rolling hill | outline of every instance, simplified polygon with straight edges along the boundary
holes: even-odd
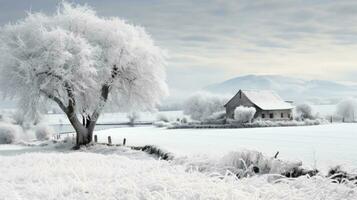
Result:
[[[357,85],[348,85],[332,81],[322,80],[308,80],[276,75],[248,75],[237,77],[215,84],[205,87],[204,90],[214,93],[233,95],[240,89],[274,90],[286,100],[290,100],[298,102],[307,101],[315,103],[324,104],[335,103],[344,98],[353,97],[357,97]]]

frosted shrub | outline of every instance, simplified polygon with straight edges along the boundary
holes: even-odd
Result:
[[[297,115],[297,118],[302,120],[307,119],[314,119],[313,113],[311,105],[310,105],[306,103],[302,103],[304,104],[300,104],[296,106],[295,111]]]
[[[189,122],[188,121],[186,117],[184,117],[181,119],[181,123],[185,124]]]
[[[217,124],[224,124],[226,120],[226,112],[224,111],[219,111],[214,113],[208,117],[207,118],[205,121],[206,123]]]
[[[52,127],[42,124],[39,124],[35,129],[35,133],[36,139],[41,140],[47,140],[51,138],[55,133],[55,132]]]
[[[294,120],[290,121],[278,121],[260,120],[256,120],[253,122],[248,124],[252,127],[272,127],[291,126],[306,126],[315,125],[326,124],[329,122],[325,119],[321,118],[316,118],[318,119],[306,119],[303,121],[298,121]]]
[[[162,121],[156,121],[158,122],[154,122],[153,125],[160,128],[165,127],[171,126],[170,125],[170,123]]]
[[[213,94],[200,92],[200,93],[195,94],[187,99],[184,104],[183,106],[184,114],[188,115],[194,120],[202,121],[206,119],[214,113],[221,111],[225,108],[222,106],[226,103],[227,99],[220,96],[214,95]]]
[[[342,101],[337,105],[337,109],[336,111],[337,115],[341,117],[342,119],[342,121],[355,121],[355,116],[357,112],[357,101],[354,99],[347,99]]]
[[[234,111],[234,120],[239,123],[244,123],[251,122],[256,112],[256,109],[254,107],[250,107],[238,106]]]
[[[224,119],[226,115],[226,112],[224,111],[218,111],[220,112],[216,112],[209,116],[208,119],[212,119],[215,120],[220,119]]]
[[[3,115],[0,115],[0,122],[8,123],[15,124],[16,124],[15,120],[11,117]]]
[[[244,151],[239,151],[231,152],[226,155],[220,160],[219,164],[223,169],[227,169],[236,174],[240,177],[245,177],[251,175],[255,173],[264,174],[281,174],[287,172],[293,171],[294,168],[298,168],[302,166],[302,162],[292,162],[284,161],[271,157],[264,156],[261,152],[255,151],[246,150]]]
[[[275,122],[268,120],[264,120],[258,119],[256,120],[250,124],[254,127],[272,127],[277,126],[276,122]]]
[[[137,121],[140,117],[139,113],[135,112],[131,112],[127,114],[127,118],[129,119],[129,124],[132,126],[134,126],[135,121]]]
[[[167,122],[165,123],[169,122],[169,119],[166,115],[162,114],[158,114],[157,117],[157,121],[158,121]]]
[[[4,122],[0,122],[0,144],[9,144],[14,143],[18,136],[19,136],[21,129],[19,126]]]

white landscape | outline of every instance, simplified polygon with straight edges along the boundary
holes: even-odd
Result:
[[[3,98],[0,102],[0,200],[77,200],[118,199],[253,200],[357,200],[357,95],[355,41],[353,19],[357,19],[353,9],[357,4],[350,1],[244,1],[127,1],[35,1],[17,2],[5,0],[0,3],[0,94]]]

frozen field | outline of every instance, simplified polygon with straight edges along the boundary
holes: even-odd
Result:
[[[109,134],[117,144],[125,137],[128,145],[138,145],[155,144],[175,154],[175,159],[171,161],[158,160],[144,153],[121,147],[108,147],[104,145],[93,146],[76,152],[69,150],[73,144],[51,144],[43,147],[39,141],[34,146],[12,145],[0,145],[0,200],[29,199],[41,200],[90,199],[163,199],[181,199],[194,200],[198,199],[259,200],[313,200],[317,199],[332,200],[357,200],[357,187],[351,182],[340,184],[334,183],[329,179],[319,175],[311,178],[305,176],[295,179],[282,178],[281,176],[270,174],[241,179],[237,179],[230,171],[220,167],[222,162],[229,152],[247,148],[262,151],[265,155],[272,156],[277,150],[281,151],[278,158],[290,160],[298,159],[311,166],[316,164],[319,169],[337,164],[352,164],[356,166],[355,142],[357,138],[355,132],[357,124],[332,124],[319,126],[274,128],[238,129],[167,129],[151,127],[120,128],[97,131],[100,142],[105,142]]]
[[[206,154],[210,156],[219,156],[233,150],[248,149],[257,150],[272,156],[279,150],[279,158],[294,160],[301,160],[305,164],[309,166],[322,168],[337,164],[343,164],[347,166],[357,166],[357,124],[348,123],[342,124],[335,123],[326,125],[297,127],[254,128],[252,129],[169,129],[150,127],[120,128],[100,131],[97,132],[99,142],[106,142],[109,135],[115,143],[121,143],[125,137],[128,145],[144,145],[149,144],[156,145],[178,155]]]

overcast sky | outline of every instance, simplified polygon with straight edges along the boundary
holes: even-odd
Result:
[[[95,9],[100,16],[117,16],[126,20],[131,23],[144,26],[161,47],[168,50],[170,57],[168,69],[168,81],[172,93],[177,94],[195,90],[210,84],[245,74],[279,74],[304,78],[323,79],[345,81],[357,81],[357,0],[226,0],[99,0],[93,0],[87,1],[81,0],[72,2],[86,3]],[[60,1],[42,0],[0,0],[0,24],[2,25],[24,17],[29,10],[50,13],[56,9],[56,4]]]

